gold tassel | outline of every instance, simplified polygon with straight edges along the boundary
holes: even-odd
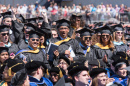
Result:
[[[46,73],[49,77],[49,73],[47,68],[46,71]]]
[[[99,64],[99,69],[100,67],[100,63],[98,59],[97,60]]]

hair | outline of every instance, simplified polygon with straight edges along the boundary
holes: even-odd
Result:
[[[115,71],[116,73],[119,69],[120,68],[121,68],[123,64],[119,64],[121,65],[115,66]]]
[[[92,86],[98,86],[98,80],[96,76],[93,80],[92,78]]]
[[[29,75],[34,76],[36,73],[36,71],[32,71],[34,72],[29,73],[31,72],[27,72],[28,74]]]
[[[68,67],[70,65],[63,59],[59,59],[58,63],[59,65],[60,61],[65,61],[67,64]]]
[[[100,39],[99,41],[97,37],[98,37],[98,34],[94,34],[91,39],[92,39],[92,45],[95,45],[96,43],[100,43]]]
[[[121,39],[121,40],[125,45],[126,43],[126,39],[125,41],[124,32]],[[116,32],[114,32],[113,35],[113,41],[116,41]]]
[[[114,48],[113,39],[111,35],[110,36],[109,34],[110,38],[108,42],[108,46],[113,50]],[[103,44],[102,38],[102,34],[100,38],[100,43]]]

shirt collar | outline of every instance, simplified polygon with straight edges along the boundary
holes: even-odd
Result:
[[[83,48],[87,50],[89,46],[85,47],[80,41],[80,46]]]
[[[62,38],[59,34],[60,39],[63,40],[67,38],[68,37],[64,38]]]

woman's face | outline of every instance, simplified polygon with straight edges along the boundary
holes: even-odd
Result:
[[[53,72],[52,71],[50,75],[51,77],[51,81],[55,83],[59,80],[59,76],[58,78],[59,75],[57,73]]]
[[[1,63],[2,63],[9,58],[9,56],[8,52],[2,52],[0,55],[0,59]]]
[[[123,31],[116,31],[115,34],[116,34],[115,37],[116,35],[116,40],[119,39],[121,39],[123,35]]]
[[[124,64],[118,69],[117,74],[118,75],[122,77],[126,77],[127,75],[127,70],[123,69],[126,68],[126,64]]]
[[[110,35],[106,33],[103,33],[101,36],[102,41],[103,43],[107,43],[110,39]]]
[[[41,36],[40,38],[40,42],[43,43],[44,43],[44,36]]]
[[[61,60],[60,61],[58,65],[59,67],[66,71],[68,67],[68,65],[63,59]]]
[[[100,73],[100,75],[99,73],[97,77],[98,81],[98,86],[105,86],[107,81],[107,75],[104,73]]]

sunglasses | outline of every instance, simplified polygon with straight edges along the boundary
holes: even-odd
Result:
[[[3,33],[0,35],[4,36],[9,35],[9,33]]]
[[[55,77],[59,75],[60,74],[50,74],[50,75]]]
[[[32,41],[37,41],[38,43],[39,39],[32,39]]]
[[[106,36],[108,39],[109,35],[107,35],[102,35],[102,37],[105,37]]]
[[[123,34],[123,32],[115,32],[118,34]]]
[[[84,37],[85,40],[91,40],[91,37]]]

